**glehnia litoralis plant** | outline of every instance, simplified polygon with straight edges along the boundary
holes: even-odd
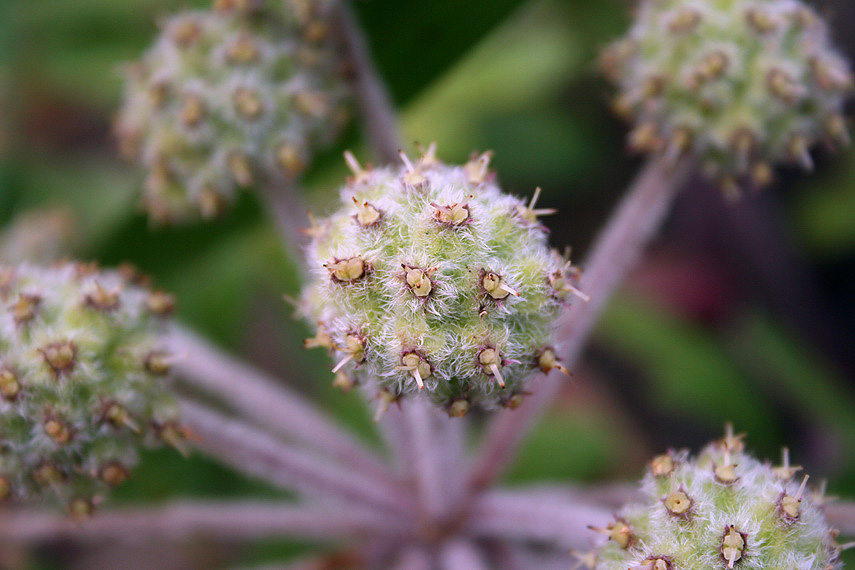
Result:
[[[299,307],[320,326],[310,342],[332,351],[340,385],[358,382],[382,405],[398,400],[378,419],[395,464],[359,443],[306,401],[257,371],[223,355],[188,331],[176,326],[158,340],[179,358],[172,363],[184,392],[205,393],[203,398],[183,397],[181,425],[197,448],[247,473],[299,493],[298,504],[186,503],[153,509],[111,510],[106,506],[80,526],[22,507],[22,490],[0,521],[3,537],[31,540],[60,535],[86,539],[135,535],[172,538],[199,533],[229,539],[285,535],[360,545],[354,566],[372,568],[569,568],[573,563],[568,548],[576,548],[585,563],[609,569],[609,563],[645,568],[726,567],[772,567],[777,559],[801,569],[833,565],[825,528],[798,479],[773,488],[758,474],[763,468],[740,450],[714,467],[679,452],[666,456],[674,465],[674,483],[659,478],[649,505],[618,511],[629,527],[625,532],[609,514],[623,499],[617,495],[597,499],[577,490],[550,493],[489,488],[513,455],[528,426],[557,391],[561,376],[527,378],[561,365],[571,367],[603,305],[640,254],[694,160],[709,165],[711,143],[681,145],[678,152],[654,145],[664,156],[652,159],[589,255],[581,277],[548,249],[532,203],[501,193],[484,159],[465,166],[445,166],[431,150],[419,158],[400,160],[391,114],[345,5],[331,5],[335,16],[328,38],[345,38],[370,138],[385,167],[362,167],[352,157],[353,179],[342,189],[344,203],[320,213],[330,215],[309,226],[311,282]],[[261,168],[271,164],[268,141],[243,147],[246,163],[224,160],[242,132],[217,113],[219,134],[198,149],[176,134],[181,151],[169,156],[182,161],[182,176],[170,193],[185,215],[217,211],[220,201],[195,199],[207,175],[231,197],[240,174],[264,175]],[[821,107],[770,99],[764,111],[781,110],[813,140],[826,119],[840,111],[836,87]],[[732,491],[767,500],[761,523],[737,510],[703,510],[705,497],[692,487],[710,479],[719,486],[704,490],[717,497]],[[463,462],[464,419],[450,418],[471,408],[518,407],[495,412],[472,463]],[[726,518],[712,548],[690,559],[680,548],[666,551],[670,541],[691,542],[692,523]],[[799,536],[804,530],[824,547],[811,562],[787,541],[770,551],[769,535]],[[308,7],[309,3],[216,2],[217,13],[238,13]],[[275,178],[264,195],[275,217],[295,204]],[[669,526],[648,524],[670,503],[676,510],[685,492],[691,514]],[[774,41],[754,41],[753,48],[732,55],[737,70],[743,57],[778,59]],[[826,53],[822,29],[813,30],[822,41],[787,44],[787,58],[810,58],[810,48]],[[112,361],[100,369],[108,386],[122,386],[130,377]],[[739,182],[746,171],[738,152],[720,158],[716,177],[733,165]],[[750,147],[749,165],[781,159],[771,146]],[[614,536],[599,553],[581,554],[598,535],[586,528],[589,524]],[[652,102],[642,107],[669,129],[669,106]],[[222,68],[203,69],[200,81],[220,82]],[[700,106],[690,90],[675,99],[690,109]],[[679,9],[679,3],[647,2],[641,9]],[[156,115],[139,124],[171,128],[182,123],[157,122]],[[716,2],[691,2],[690,8],[716,10]],[[283,123],[270,133],[301,136]],[[770,137],[771,126],[756,126],[756,137]],[[68,300],[67,312],[83,311],[87,306]],[[740,22],[740,2],[725,13]],[[722,94],[725,117],[734,92]],[[736,459],[732,481],[728,487],[726,467]],[[835,520],[852,532],[851,515]],[[553,318],[558,317],[557,339],[550,338]],[[716,119],[715,113],[700,113],[694,120]],[[738,26],[727,26],[741,47]],[[752,2],[750,8],[772,6],[774,2]],[[633,532],[642,539],[619,544]],[[71,469],[75,476],[86,477],[87,469]],[[118,363],[130,354],[117,348]],[[564,310],[559,302],[572,301],[572,309]],[[454,239],[471,245],[454,249]],[[670,41],[663,34],[649,41]],[[697,133],[713,132],[697,124]]]

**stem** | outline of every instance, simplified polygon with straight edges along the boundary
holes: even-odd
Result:
[[[406,513],[413,508],[411,497],[371,477],[343,470],[340,466],[326,461],[274,439],[270,436],[235,419],[229,418],[196,403],[182,402],[182,420],[197,437],[196,447],[243,473],[265,480],[284,489],[296,491],[305,495],[357,506],[363,506],[375,511],[382,510],[396,517],[402,529],[410,526],[406,521]]]
[[[637,485],[624,483],[611,483],[587,486],[553,485],[548,484],[513,488],[513,494],[521,500],[531,500],[544,503],[567,504],[580,504],[595,505],[610,512],[616,511],[628,503],[633,502],[638,502],[643,499]]]
[[[440,565],[443,570],[488,570],[488,566],[485,561],[483,556],[475,544],[470,541],[460,539],[456,539],[447,543],[443,548],[440,554]]]
[[[193,386],[216,396],[229,407],[274,433],[281,434],[312,447],[332,458],[347,464],[350,469],[364,473],[393,486],[399,486],[378,457],[331,420],[313,404],[264,373],[229,356],[184,328],[174,327],[170,332],[168,343],[174,353],[184,356],[173,366],[178,375]]]
[[[265,206],[267,211],[280,235],[283,246],[293,260],[295,266],[305,273],[304,260],[305,256],[303,249],[307,242],[307,236],[300,230],[309,226],[307,214],[308,209],[298,192],[295,180],[281,175],[267,177],[259,182],[256,189]]]
[[[413,545],[404,550],[392,566],[393,570],[433,570],[434,566],[433,562],[433,558],[427,549],[420,546]]]
[[[376,69],[366,41],[349,2],[337,2],[337,6],[339,25],[343,41],[348,52],[355,70],[354,84],[362,117],[363,128],[378,159],[386,163],[394,163],[399,160],[398,151],[403,148],[396,120],[396,114],[385,86]]]
[[[107,541],[111,540],[142,541],[177,541],[199,536],[231,541],[260,539],[283,536],[326,541],[333,541],[379,535],[385,537],[401,533],[401,527],[395,520],[365,511],[346,511],[296,505],[275,505],[259,502],[178,502],[163,507],[118,509],[101,513],[83,522],[74,521],[63,515],[25,509],[0,510],[0,541],[39,542],[67,539],[79,541]]]
[[[434,413],[438,416],[439,424],[439,440],[443,447],[443,453],[440,457],[443,461],[441,470],[445,483],[445,501],[446,507],[443,515],[447,521],[455,515],[460,505],[465,502],[468,491],[466,473],[467,462],[466,458],[467,428],[469,424],[468,418],[454,418],[450,419],[442,412],[434,408]]]
[[[322,570],[376,568],[385,568],[389,565],[384,563],[393,547],[385,541],[374,541],[357,547],[334,550],[320,555],[310,555],[284,563],[271,564],[260,567],[246,568],[242,570]]]
[[[386,445],[391,451],[390,455],[393,463],[392,468],[398,472],[405,473],[408,478],[412,478],[416,455],[408,422],[400,403],[389,407],[377,423],[378,430]]]
[[[521,546],[496,540],[485,541],[485,546],[490,558],[496,565],[496,570],[526,570],[530,568],[535,568],[542,570],[541,566],[528,563],[528,557]],[[563,570],[567,570],[566,554],[563,559],[564,565]]]
[[[510,564],[501,570],[526,570],[534,568],[538,570],[580,570],[590,568],[572,562],[573,558],[565,551],[554,552],[554,551],[542,552],[516,545],[513,545],[508,548],[506,555],[512,561],[512,565]],[[568,567],[568,558],[571,560]]]
[[[562,549],[573,548],[585,548],[590,545],[592,534],[588,528],[589,524],[606,525],[612,517],[608,510],[578,501],[570,502],[547,500],[529,496],[526,492],[494,491],[483,494],[476,504],[467,525],[469,534],[482,538],[488,538],[526,542],[532,541],[548,543]]]
[[[851,537],[855,537],[855,502],[851,501],[844,501],[840,502],[831,502],[825,505],[824,509],[827,518],[831,526],[838,529],[843,536]]]
[[[690,164],[683,163],[674,168],[668,167],[663,158],[651,158],[638,176],[598,239],[587,261],[579,288],[593,297],[588,303],[577,303],[560,317],[557,336],[565,366],[572,366],[577,359],[602,311],[619,285],[640,259],[644,250],[661,224],[677,191],[690,172]],[[515,457],[522,442],[537,419],[553,400],[563,383],[556,373],[541,380],[520,409],[499,411],[490,424],[480,454],[476,459],[470,472],[470,486],[477,491],[491,485]]]
[[[414,478],[423,513],[430,522],[438,523],[452,511],[463,490],[454,489],[454,483],[461,480],[463,435],[456,428],[461,427],[458,422],[449,418],[424,398],[416,397],[400,402],[412,439],[412,445]]]

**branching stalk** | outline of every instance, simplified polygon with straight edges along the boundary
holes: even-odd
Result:
[[[94,541],[177,541],[200,536],[228,541],[255,540],[286,535],[291,537],[326,541],[335,541],[381,535],[387,537],[400,533],[401,529],[399,522],[382,515],[365,511],[332,510],[319,507],[295,505],[279,505],[257,502],[182,502],[154,508],[129,508],[100,512],[93,518],[80,522],[73,521],[66,516],[50,512],[21,509],[0,510],[0,541],[32,543],[57,540]]]
[[[411,546],[403,551],[394,563],[393,570],[433,570],[434,567],[433,558],[426,548],[419,546]]]
[[[445,544],[440,555],[440,562],[442,570],[488,570],[489,566],[485,560],[482,554],[474,543],[470,541],[462,539],[454,539]]]
[[[405,475],[409,481],[414,477],[413,466],[416,462],[416,454],[409,423],[400,404],[396,403],[383,413],[377,424],[379,432],[383,439],[386,446],[391,450],[390,457],[392,464],[391,468]]]
[[[293,490],[308,496],[371,509],[399,516],[402,528],[408,527],[406,513],[414,508],[412,498],[396,488],[390,488],[381,481],[350,471],[343,470],[340,466],[283,443],[256,429],[195,403],[182,402],[182,421],[190,428],[197,438],[196,447],[239,471],[264,480],[287,490]]]
[[[500,570],[526,570],[534,568],[538,570],[582,570],[586,568],[578,562],[573,561],[572,554],[569,558],[567,552],[555,551],[537,552],[520,545],[512,545],[508,549],[503,560],[508,560],[511,562]],[[571,560],[568,567],[568,558]]]
[[[600,508],[613,512],[618,510],[627,503],[638,502],[644,498],[636,484],[620,483],[611,483],[584,486],[553,484],[547,484],[514,488],[512,493],[522,501],[529,500],[540,503],[569,504],[580,504],[595,505]]]
[[[851,501],[841,501],[839,502],[831,502],[825,505],[824,509],[830,525],[840,531],[843,536],[848,537],[855,537],[855,502]]]
[[[538,568],[538,570],[542,570],[541,566],[529,563],[528,557],[523,551],[525,547],[520,545],[498,540],[485,541],[485,547],[491,560],[497,564],[496,570],[525,570],[529,568]],[[562,570],[566,570],[567,560],[566,553],[561,553],[564,564]]]
[[[402,147],[401,139],[397,124],[395,111],[384,83],[377,72],[366,41],[351,7],[348,2],[338,2],[337,7],[341,33],[354,68],[355,77],[354,81],[361,113],[363,128],[373,149],[379,159],[387,163],[393,163],[399,160],[398,152]]]
[[[493,491],[482,494],[474,508],[467,526],[468,533],[477,537],[526,542],[534,541],[548,544],[562,548],[584,548],[590,544],[591,532],[587,525],[606,525],[612,516],[610,511],[584,502],[568,502],[542,499],[529,496],[526,492],[502,491]]]
[[[230,356],[182,327],[174,327],[170,333],[169,343],[174,353],[184,356],[173,365],[178,375],[195,387],[216,396],[226,405],[274,433],[284,435],[346,464],[350,470],[356,470],[393,486],[397,485],[379,457],[338,426],[313,404],[264,373]]]
[[[690,164],[684,163],[672,169],[663,158],[652,158],[640,173],[601,234],[588,258],[579,288],[591,296],[590,303],[577,302],[559,320],[558,336],[561,354],[566,366],[572,366],[578,357],[602,311],[620,284],[641,257],[644,250],[661,224],[677,191],[691,171]],[[537,419],[554,398],[562,383],[562,378],[553,373],[537,383],[531,396],[517,410],[504,410],[498,413],[489,425],[485,439],[470,471],[470,486],[474,489],[484,489],[494,482],[515,457],[522,442]]]
[[[307,235],[300,230],[309,227],[307,214],[308,208],[298,192],[295,179],[283,176],[276,176],[263,179],[257,186],[258,193],[261,198],[267,212],[275,226],[280,236],[282,244],[294,263],[301,271],[305,272],[303,249],[307,242]]]
[[[461,470],[463,463],[463,437],[461,421],[452,421],[441,411],[424,398],[413,398],[401,403],[412,440],[414,476],[421,507],[425,515],[435,521],[440,521],[450,513],[463,495]]]

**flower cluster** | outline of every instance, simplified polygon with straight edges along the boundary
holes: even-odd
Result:
[[[534,209],[537,195],[528,203],[501,192],[488,168],[489,152],[462,166],[448,166],[436,159],[433,147],[413,164],[404,154],[401,168],[363,169],[351,155],[346,156],[354,174],[341,193],[342,206],[329,218],[315,222],[308,256],[314,279],[303,295],[302,310],[317,326],[317,336],[307,341],[307,346],[324,346],[338,357],[336,384],[346,387],[362,383],[385,404],[405,394],[424,390],[435,404],[445,407],[451,416],[463,416],[473,404],[488,408],[517,406],[524,396],[524,380],[535,370],[563,369],[551,345],[552,326],[562,304],[578,292],[573,283],[577,275],[567,260],[547,247],[546,231],[537,218],[553,210]]]
[[[830,46],[826,25],[812,9],[797,0],[645,0],[639,4],[635,22],[628,35],[608,48],[603,57],[604,69],[621,90],[614,107],[636,125],[628,140],[633,150],[663,152],[674,161],[684,154],[697,157],[708,175],[719,180],[725,188],[733,190],[745,182],[760,188],[772,181],[774,164],[789,161],[810,169],[813,163],[808,150],[818,139],[840,144],[848,143],[847,126],[841,114],[844,96],[853,84],[847,63]]]
[[[839,547],[835,542],[836,532],[830,528],[821,509],[822,496],[812,496],[806,488],[807,476],[801,479],[793,478],[801,467],[791,466],[785,450],[783,464],[776,467],[760,462],[745,453],[741,435],[735,437],[729,429],[726,437],[706,447],[697,459],[690,458],[687,452],[670,452],[654,458],[642,484],[645,502],[626,506],[606,529],[596,529],[610,536],[596,555],[595,570],[673,570],[693,568],[726,569],[734,568],[811,570],[840,568]]]
[[[164,22],[162,34],[140,62],[129,68],[124,105],[117,120],[117,130],[124,153],[140,161],[147,171],[144,203],[155,221],[178,221],[201,214],[204,218],[218,215],[235,197],[236,189],[256,184],[260,177],[294,176],[303,170],[313,151],[333,138],[346,116],[347,89],[338,47],[331,33],[330,10],[333,1],[282,0],[274,1],[219,0],[212,11],[192,11],[179,14]]]
[[[65,502],[75,517],[90,513],[97,494],[124,481],[137,461],[137,450],[141,443],[154,444],[163,441],[180,447],[182,439],[177,407],[165,384],[171,357],[161,344],[159,330],[175,305],[170,295],[145,288],[130,271],[101,271],[89,265],[66,263],[45,268],[25,264],[0,268],[0,464],[0,501],[53,495]]]

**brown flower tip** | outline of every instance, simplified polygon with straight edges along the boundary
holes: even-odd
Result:
[[[478,354],[478,361],[481,366],[484,373],[489,376],[493,376],[496,381],[501,387],[505,388],[505,382],[501,372],[501,367],[504,366],[502,356],[497,348],[488,346],[482,349]]]
[[[365,260],[358,256],[342,259],[335,258],[333,262],[329,262],[324,265],[330,273],[332,280],[343,283],[352,283],[364,277],[368,268]]]
[[[690,515],[694,502],[683,489],[680,489],[671,493],[662,500],[663,503],[668,513],[675,517],[686,518]]]
[[[13,319],[18,326],[25,324],[31,321],[35,318],[37,310],[42,300],[41,296],[36,294],[28,294],[22,293],[9,309],[12,314]]]
[[[98,474],[100,479],[112,487],[120,485],[128,479],[129,475],[128,469],[118,462],[114,461],[102,466]]]
[[[15,373],[7,368],[0,366],[0,398],[9,401],[15,400],[21,391],[21,386]]]
[[[595,527],[589,525],[588,528],[597,532],[608,535],[610,540],[614,540],[622,549],[626,549],[634,542],[634,535],[628,523],[623,518],[616,518],[615,522],[609,524],[604,528]]]
[[[469,402],[465,399],[458,399],[451,402],[448,408],[448,414],[450,417],[454,417],[458,418],[463,417],[467,414],[470,408]]]
[[[158,290],[150,293],[149,294],[146,300],[146,308],[152,313],[158,316],[168,316],[175,312],[176,306],[175,297],[163,291]]]
[[[727,563],[727,569],[732,569],[735,563],[742,559],[745,554],[747,547],[746,541],[747,535],[738,531],[734,525],[729,525],[725,530],[721,540],[720,549],[721,558]]]
[[[76,361],[77,348],[74,342],[68,341],[60,341],[51,343],[38,350],[45,362],[56,377],[65,376],[69,374],[73,371]]]
[[[83,302],[85,306],[101,312],[109,312],[118,309],[120,305],[120,289],[117,288],[111,291],[106,290],[102,285],[96,283],[94,290],[86,293]]]
[[[70,427],[65,423],[59,419],[54,417],[48,417],[43,424],[44,432],[58,445],[63,445],[69,442],[72,437],[72,432]]]

